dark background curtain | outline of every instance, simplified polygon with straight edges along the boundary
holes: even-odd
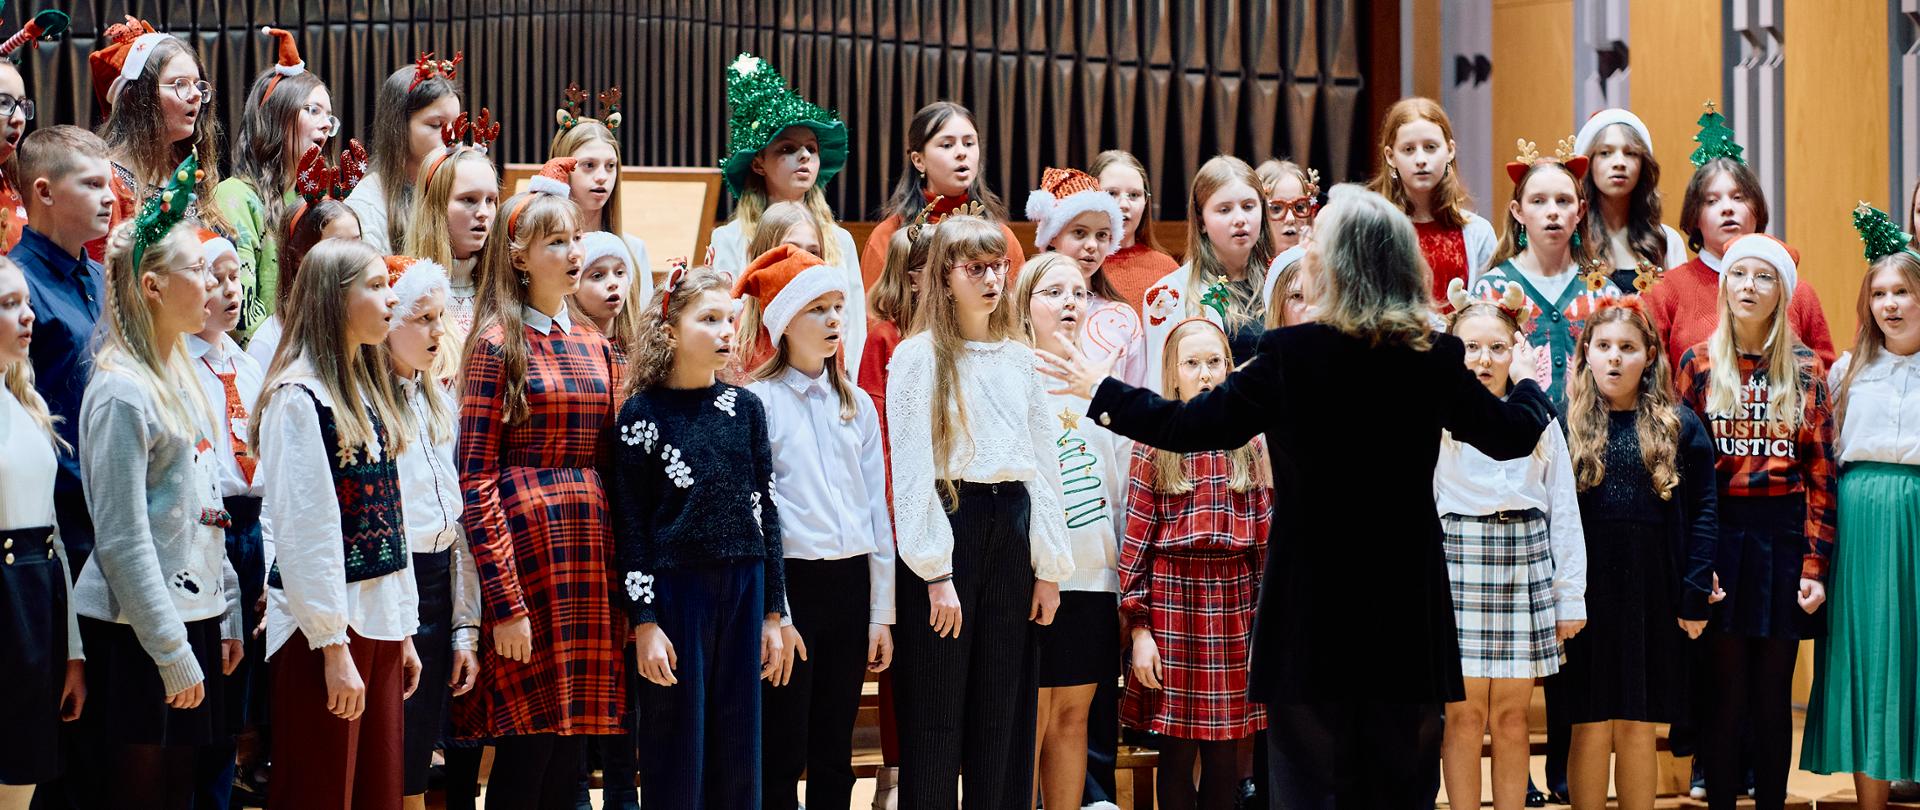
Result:
[[[980,115],[988,181],[1018,212],[1044,167],[1085,166],[1101,148],[1128,148],[1147,164],[1161,220],[1184,217],[1187,180],[1204,159],[1222,151],[1255,162],[1276,155],[1302,156],[1333,182],[1370,173],[1373,111],[1393,99],[1370,99],[1363,73],[1397,63],[1394,17],[1397,3],[1372,14],[1369,0],[712,0],[304,0],[172,0],[51,3],[72,15],[72,28],[61,42],[39,44],[21,63],[40,113],[34,125],[99,123],[85,61],[105,27],[130,12],[192,42],[215,89],[215,113],[231,137],[253,77],[272,62],[271,42],[257,30],[267,24],[296,32],[305,61],[327,82],[347,135],[365,140],[379,79],[426,51],[466,53],[460,72],[468,108],[490,107],[504,126],[496,154],[509,163],[544,161],[564,87],[574,81],[593,93],[613,84],[624,88],[623,156],[629,165],[717,166],[727,142],[723,68],[744,50],[767,58],[810,100],[840,112],[851,130],[850,166],[828,191],[843,219],[874,219],[905,164],[904,127],[919,105],[942,98],[960,101]],[[7,33],[42,5],[16,2],[4,9]]]

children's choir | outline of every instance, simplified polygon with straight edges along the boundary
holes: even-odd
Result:
[[[1208,159],[1187,191],[1185,263],[1160,249],[1145,165],[1122,150],[1042,174],[1023,205],[1035,239],[1021,245],[986,175],[974,112],[940,101],[911,115],[900,181],[865,246],[857,245],[821,190],[850,164],[847,126],[746,53],[728,67],[727,187],[738,202],[702,264],[658,276],[622,210],[620,90],[565,89],[548,161],[524,192],[502,199],[491,115],[464,111],[461,54],[423,54],[378,86],[371,149],[340,143],[331,92],[275,28],[276,62],[252,80],[222,180],[212,86],[184,41],[128,17],[88,61],[105,125],[38,127],[17,70],[0,60],[0,220],[9,252],[0,266],[0,670],[11,695],[0,753],[0,806],[229,808],[241,783],[279,807],[421,807],[435,757],[445,756],[450,807],[471,807],[479,746],[494,747],[488,807],[574,808],[589,758],[606,773],[608,807],[848,807],[863,681],[881,681],[882,799],[912,808],[1109,806],[1120,728],[1159,749],[1161,805],[1226,810],[1254,790],[1276,806],[1428,805],[1439,790],[1478,803],[1482,734],[1491,734],[1495,806],[1525,803],[1531,685],[1543,677],[1575,807],[1652,807],[1656,723],[1693,730],[1710,804],[1780,807],[1791,766],[1791,686],[1800,641],[1819,639],[1801,767],[1854,774],[1862,807],[1885,807],[1893,780],[1920,779],[1920,623],[1907,582],[1920,570],[1920,270],[1911,210],[1853,212],[1866,251],[1851,350],[1840,355],[1793,248],[1767,235],[1768,203],[1723,118],[1709,108],[1678,220],[1665,221],[1651,131],[1629,110],[1602,110],[1548,155],[1522,140],[1499,229],[1471,210],[1447,113],[1431,99],[1401,99],[1383,121],[1374,179],[1322,194],[1319,172],[1291,160]]]

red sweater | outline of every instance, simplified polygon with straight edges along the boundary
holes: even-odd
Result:
[[[861,251],[860,262],[863,284],[869,289],[877,282],[885,266],[889,243],[893,235],[903,224],[902,216],[895,214],[886,218],[875,227]],[[1007,256],[1014,271],[1006,280],[1006,288],[1011,289],[1019,268],[1025,263],[1026,255],[1015,234],[1002,222],[1000,226],[1007,245]],[[967,197],[945,198],[931,219],[936,221],[955,208],[967,202]],[[934,198],[930,193],[925,197],[930,204]]]
[[[1697,256],[1693,260],[1665,272],[1658,283],[1642,296],[1648,306],[1669,356],[1676,381],[1679,377],[1682,357],[1688,349],[1709,339],[1718,323],[1717,297],[1718,273]],[[1814,290],[1802,279],[1796,284],[1788,314],[1791,327],[1802,343],[1812,350],[1820,362],[1818,376],[1824,377],[1824,369],[1830,367],[1837,357],[1828,324]]]
[[[1120,301],[1132,307],[1141,316],[1146,291],[1160,279],[1179,268],[1179,264],[1168,253],[1137,243],[1121,249],[1109,256],[1102,266],[1102,271],[1120,295]]]

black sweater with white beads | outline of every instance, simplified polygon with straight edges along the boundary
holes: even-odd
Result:
[[[604,475],[611,507],[620,580],[616,588],[636,625],[657,621],[654,576],[658,571],[714,562],[761,558],[765,567],[765,604],[767,613],[784,613],[783,551],[777,514],[771,494],[772,463],[765,411],[762,402],[746,389],[722,383],[699,389],[653,388],[636,393],[621,406]]]

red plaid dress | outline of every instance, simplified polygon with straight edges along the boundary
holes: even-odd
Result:
[[[1240,493],[1230,490],[1231,464],[1227,453],[1218,450],[1185,455],[1194,489],[1186,495],[1157,494],[1153,488],[1152,448],[1137,443],[1132,456],[1126,532],[1121,555],[1122,610],[1130,627],[1149,627],[1162,661],[1161,690],[1148,689],[1129,674],[1120,717],[1127,726],[1182,739],[1216,741],[1244,738],[1266,727],[1265,709],[1247,698],[1249,651],[1259,580],[1264,567],[1273,498],[1267,486]]]
[[[501,328],[494,324],[482,333],[462,379],[458,455],[465,501],[462,519],[482,583],[482,660],[476,689],[454,704],[456,734],[466,738],[544,733],[617,734],[625,701],[623,643],[627,628],[611,601],[613,544],[607,502],[598,471],[602,433],[617,409],[613,391],[625,365],[598,331],[576,324],[570,333],[547,335],[523,326],[528,344],[526,386],[530,415],[523,423],[507,426],[502,417],[505,371],[499,352]],[[531,618],[533,654],[528,664],[515,662],[495,654],[491,635],[497,623],[520,614]]]

